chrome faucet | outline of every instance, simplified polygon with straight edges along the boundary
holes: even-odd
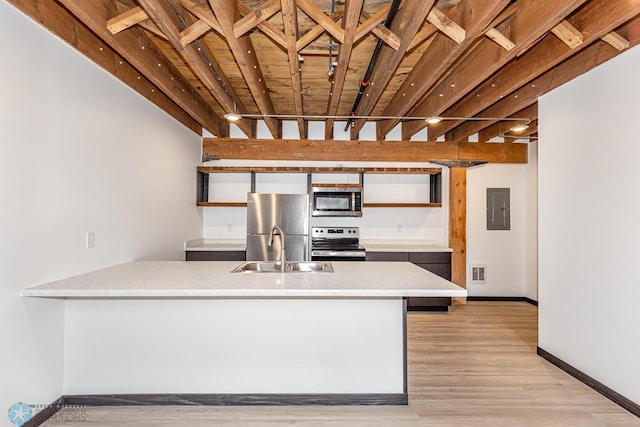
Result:
[[[280,259],[280,268],[283,273],[286,271],[286,263],[285,240],[285,233],[279,225],[274,225],[271,230],[268,245],[271,246],[273,245],[273,237],[276,230],[280,235],[281,244]]]

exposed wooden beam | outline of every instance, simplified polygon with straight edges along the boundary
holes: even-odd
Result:
[[[576,49],[570,49],[554,35],[547,35],[533,47],[516,61],[506,65],[479,87],[471,91],[456,105],[445,111],[442,115],[453,117],[473,117],[491,105],[510,95],[516,90],[578,52],[612,30],[640,13],[640,4],[636,3],[634,7],[630,7],[627,0],[597,0],[588,4],[571,17],[569,21],[574,27],[581,28],[585,35],[584,43]],[[435,139],[458,126],[462,122],[456,121],[449,121],[429,126],[429,139]],[[456,133],[455,139],[466,137]],[[476,128],[478,124],[470,124],[469,128]],[[483,116],[485,117],[505,117],[501,116]]]
[[[318,37],[325,32],[325,28],[320,25],[316,25],[304,35],[298,39],[296,46],[297,51],[299,52],[311,43]],[[344,5],[336,10],[332,17],[335,22],[341,21],[344,11]]]
[[[208,0],[219,22],[224,35],[239,68],[259,109],[261,114],[268,115],[274,115],[275,111],[260,65],[257,58],[255,49],[248,34],[236,38],[233,30],[234,25],[238,18],[240,13],[235,0]],[[264,121],[274,138],[278,136],[279,128],[277,119],[268,116]]]
[[[514,43],[498,30],[495,28],[491,28],[484,34],[505,49],[509,51],[515,47],[515,43]]]
[[[140,22],[138,25],[156,36],[164,40],[168,41],[168,39],[164,33],[158,28],[152,20],[148,19],[147,20]]]
[[[595,67],[618,55],[619,51],[603,41],[599,40],[591,44],[559,65],[525,85],[509,96],[483,110],[479,115],[486,117],[506,117],[528,106],[540,96],[573,79]],[[455,141],[480,131],[491,123],[466,122],[452,130]],[[640,44],[640,19],[635,19],[633,22],[634,28],[630,33],[630,45],[634,46]]]
[[[620,51],[628,49],[630,45],[629,41],[624,38],[617,33],[613,31],[601,37],[601,39]]]
[[[193,114],[186,112],[184,108],[175,102],[176,98],[170,98],[161,87],[148,79],[137,70],[125,57],[93,31],[78,17],[73,14],[69,9],[57,2],[45,2],[26,0],[9,0],[15,7],[34,20],[98,65],[191,130],[201,136],[203,124],[196,121]],[[110,34],[105,25],[108,15],[117,13],[115,7],[104,9],[100,27],[105,34]],[[131,30],[135,33],[140,31],[136,29]]]
[[[459,44],[463,42],[466,36],[466,30],[463,28],[438,9],[434,7],[430,11],[426,19],[439,30],[446,35]]]
[[[297,6],[302,10],[312,19],[318,24],[320,25],[340,43],[344,43],[344,30],[328,16],[317,7],[314,3],[309,0],[296,0]]]
[[[112,18],[107,21],[107,28],[112,34],[116,34],[141,22],[149,18],[145,11],[141,7],[137,6],[119,15]]]
[[[179,38],[182,45],[185,46],[191,43],[205,34],[211,30],[211,28],[205,21],[199,20],[193,24],[188,27],[179,34]]]
[[[205,22],[220,35],[224,35],[222,29],[216,17],[212,14],[210,9],[207,8],[201,4],[193,0],[178,0],[184,7],[201,20]]]
[[[550,31],[555,35],[562,41],[570,48],[573,49],[577,47],[583,43],[584,39],[583,34],[570,23],[564,19]]]
[[[350,60],[355,37],[356,27],[363,5],[363,0],[348,0],[345,6],[345,13],[342,22],[344,30],[344,40],[340,47],[337,59],[337,66],[332,79],[327,108],[327,115],[331,116],[337,114],[338,107],[345,81]],[[333,136],[333,129],[334,119],[327,119],[325,122],[325,139],[331,139]]]
[[[411,43],[434,4],[436,0],[413,0],[405,3],[404,7],[400,8],[389,26],[392,31],[401,34],[401,44],[397,51],[383,45],[377,61],[378,66],[373,69],[369,80],[375,84],[367,88],[369,96],[361,98],[361,102],[357,109],[356,114],[365,116],[370,114],[391,78],[404,57]],[[356,120],[351,131],[351,138],[354,139],[364,124],[363,120]]]
[[[452,249],[451,270],[451,281],[459,286],[466,288],[466,254],[467,202],[467,168],[461,167],[452,167],[449,171],[449,245]]]
[[[507,7],[493,20],[488,24],[487,29],[495,28],[516,14],[520,12],[525,6],[526,2],[522,1],[516,1]]]
[[[407,51],[411,51],[416,47],[435,35],[438,30],[432,25],[427,25],[415,35],[413,39],[409,45]]]
[[[158,27],[159,27],[168,38],[170,42],[183,59],[221,105],[229,111],[231,111],[235,108],[241,112],[246,111],[243,105],[234,101],[233,89],[224,84],[224,80],[219,76],[215,74],[213,69],[209,65],[195,46],[191,44],[184,46],[180,39],[180,34],[183,24],[179,17],[168,2],[159,2],[155,0],[139,0],[139,3]],[[251,136],[251,130],[250,123],[246,122],[242,122],[237,124],[247,135]]]
[[[516,123],[512,121],[499,121],[493,125],[489,126],[478,133],[478,140],[483,141],[487,141],[509,131]],[[536,120],[538,116],[538,105],[537,102],[509,116],[510,118],[521,117],[525,117],[532,121]]]
[[[398,49],[401,41],[399,36],[395,33],[386,28],[383,24],[380,23],[371,29],[371,32],[394,50]],[[365,23],[374,16],[369,14],[363,10],[360,19]],[[362,34],[360,37],[356,36],[356,41],[363,37],[366,34]],[[383,22],[386,18],[385,14],[380,22]],[[381,14],[379,11],[377,15]]]
[[[269,0],[258,8],[247,14],[237,22],[234,25],[234,34],[236,37],[240,37],[271,17],[282,9],[280,0]]]
[[[116,34],[134,25],[138,25],[153,34],[165,40],[168,40],[164,34],[149,18],[146,12],[138,6],[127,10],[126,10],[119,15],[107,21],[107,27],[111,32],[112,34]],[[119,10],[126,7],[118,2],[117,7]]]
[[[284,35],[282,31],[281,31],[273,25],[266,21],[261,21],[257,26],[261,31],[277,44],[285,49],[287,48]],[[237,3],[240,13],[245,15],[253,13],[252,9],[240,2]]]
[[[459,5],[453,21],[466,28],[467,37],[460,45],[448,37],[441,34],[436,34],[435,39],[416,64],[411,72],[404,81],[385,109],[384,115],[393,116],[404,116],[414,104],[419,101],[450,67],[467,49],[476,38],[481,36],[489,22],[508,4],[508,0],[477,0],[472,3],[466,2]],[[377,123],[377,138],[382,139],[399,121],[382,121]]]
[[[389,12],[391,5],[389,4],[384,7],[374,14],[367,14],[360,17],[360,24],[356,30],[356,34],[355,41],[357,41],[364,37],[368,34],[376,27],[384,22]]]
[[[196,90],[183,80],[180,73],[145,34],[142,30],[133,27],[114,36],[106,27],[106,23],[109,18],[118,14],[114,4],[110,2],[101,3],[97,2],[88,3],[83,0],[58,0],[62,4],[90,29],[157,86],[164,93],[172,99],[214,135],[227,135],[226,127]]]
[[[505,28],[498,28],[512,37],[518,48],[510,51],[505,50],[488,39],[484,38],[478,42],[474,50],[462,59],[456,68],[456,72],[450,73],[430,90],[432,96],[428,96],[413,108],[409,110],[411,115],[418,116],[440,115],[478,85],[489,77],[515,57],[519,51],[525,51],[539,40],[546,33],[568,15],[583,4],[587,0],[539,0],[534,3],[529,3],[516,15],[506,22]],[[423,122],[414,121],[403,126],[403,138],[408,138],[427,125]],[[390,122],[380,127],[380,130],[391,129]]]
[[[419,45],[423,43],[428,39],[433,40],[433,36],[439,31],[436,27],[429,23],[426,23],[420,31],[415,35],[408,48],[407,51],[411,51],[412,50]],[[446,17],[450,19],[457,14],[457,6],[447,12]],[[428,47],[428,45],[424,47]]]
[[[491,163],[512,163],[519,164],[528,162],[528,146],[524,144],[490,144],[445,142],[441,143],[429,142],[387,141],[340,141],[308,140],[266,140],[215,138],[203,138],[203,155],[216,155],[223,159],[306,160],[329,161],[349,161],[396,162],[409,161],[428,162],[435,159],[462,160],[484,159]]]
[[[297,7],[296,9],[295,0],[281,0],[281,5],[284,33],[286,38],[288,59],[291,80],[292,94],[296,115],[300,116],[304,114],[303,103],[300,64],[296,47],[298,36]],[[304,118],[298,117],[297,120],[300,139],[306,139]]]

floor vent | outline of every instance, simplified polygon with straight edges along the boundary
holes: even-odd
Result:
[[[482,284],[486,283],[486,263],[473,263],[469,265],[469,271],[470,283],[477,284]]]

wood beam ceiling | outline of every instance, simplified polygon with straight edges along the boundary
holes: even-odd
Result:
[[[506,50],[488,39],[481,39],[469,53],[458,64],[455,71],[449,74],[433,87],[418,94],[421,97],[430,94],[411,108],[401,108],[402,115],[408,113],[413,116],[438,116],[442,114],[475,87],[490,76],[520,53],[525,52],[550,30],[568,15],[583,4],[586,0],[541,0],[534,2],[528,2],[519,12],[498,26],[498,30],[505,34],[509,34],[512,38],[517,47],[511,50]],[[423,122],[414,121],[403,126],[403,138],[407,139],[427,125]],[[396,124],[398,120],[378,123],[378,135],[384,135]],[[400,101],[397,97],[389,105],[397,109]]]
[[[398,141],[333,141],[311,140],[261,140],[214,138],[203,138],[203,155],[215,155],[225,159],[301,160],[336,161],[370,161],[374,162],[405,161],[429,162],[435,159],[468,160],[483,160],[493,163],[528,163],[528,144],[519,143],[511,144],[492,144],[457,142],[445,142],[441,143]]]
[[[356,92],[355,79],[361,77],[376,41],[383,40],[378,63],[373,69],[356,115],[475,117],[518,117],[523,114],[533,121],[525,134],[536,133],[536,97],[636,44],[640,3],[622,0],[403,0],[389,29],[383,23],[391,6],[375,0],[349,0],[332,14],[321,0],[253,0],[250,8],[240,0],[50,0],[63,6],[68,20],[85,25],[88,30],[65,38],[73,45],[195,131],[202,126],[220,138],[228,135],[229,125],[219,116],[234,110],[246,114],[345,115]],[[505,132],[512,122],[447,120],[429,127],[428,140],[444,137],[448,141],[467,141],[475,132],[482,141]],[[328,79],[322,56],[330,58],[325,41],[331,37],[339,46],[332,85]],[[51,6],[34,7],[34,0],[10,0],[31,15],[42,16],[41,10],[52,10]],[[401,138],[407,139],[425,126],[424,121],[404,121]],[[251,138],[255,138],[257,121],[245,118],[236,124]],[[398,120],[387,120],[376,123],[377,139],[383,139]],[[264,120],[272,136],[280,138],[282,122],[274,117]],[[307,138],[308,118],[297,118],[301,139]],[[101,55],[95,55],[85,44],[106,42]],[[467,143],[481,153],[500,144]],[[350,136],[355,139],[365,121],[356,119]],[[325,121],[325,139],[332,138],[333,120]],[[420,149],[433,150],[431,144],[419,144]],[[358,148],[377,150],[373,144]],[[307,56],[305,63],[299,61],[299,55]]]
[[[327,109],[327,115],[332,116],[337,114],[338,106],[342,93],[346,77],[352,51],[355,38],[356,27],[348,24],[353,22],[357,22],[362,10],[363,0],[348,0],[345,6],[345,13],[342,22],[342,27],[344,34],[343,41],[339,49],[339,53],[337,59],[338,64],[332,77]],[[327,119],[325,122],[325,139],[332,139],[334,119]]]
[[[466,3],[459,7],[453,21],[465,28],[466,37],[461,43],[457,43],[452,39],[442,34],[436,34],[435,39],[424,53],[411,72],[404,81],[385,109],[384,116],[404,116],[412,105],[419,101],[422,97],[437,80],[470,45],[478,37],[482,34],[486,27],[507,4],[508,0],[478,0],[472,4]],[[398,123],[398,119],[378,122],[377,127],[378,140],[382,138]],[[361,128],[364,123],[360,122],[353,129],[352,136]],[[373,107],[375,100],[370,100],[367,105],[366,111]]]
[[[506,65],[479,87],[467,94],[459,103],[445,111],[442,115],[452,117],[473,117],[488,107],[513,93],[519,88],[559,64],[630,19],[640,13],[640,2],[630,8],[628,0],[598,0],[588,4],[568,20],[568,24],[575,28],[580,28],[584,34],[583,43],[572,48],[555,36],[547,35],[539,42],[517,60]],[[429,139],[433,140],[459,126],[463,121],[446,121],[438,124],[429,126]],[[465,132],[454,132],[447,137],[453,139],[466,138]],[[480,113],[480,117],[505,117],[503,116],[485,116]]]
[[[282,9],[280,0],[270,0],[258,8],[248,13],[234,24],[234,33],[235,37],[240,37],[271,17]],[[283,14],[287,15],[284,11]]]
[[[501,136],[510,131],[510,129],[518,122],[508,121],[500,121],[484,129],[478,133],[478,141],[488,141],[494,138]],[[509,116],[509,118],[526,118],[533,122],[538,118],[538,105],[537,102]],[[519,135],[526,135],[524,132],[523,133],[519,133]],[[509,140],[505,140],[505,142],[511,142],[510,138]]]
[[[391,23],[390,27],[391,31],[402,34],[400,46],[396,51],[385,46],[382,46],[377,63],[382,64],[373,69],[369,81],[376,84],[368,87],[369,97],[362,98],[362,102],[355,113],[358,115],[369,115],[392,77],[429,12],[431,11],[436,0],[415,0],[405,3],[404,7],[399,10]],[[360,120],[354,124],[350,136],[354,139],[364,124],[364,121]],[[370,82],[364,82],[366,85]]]
[[[296,48],[296,44],[298,39],[298,29],[297,12],[295,0],[281,0],[281,7],[283,14],[283,23],[285,36],[286,40],[290,75],[291,75],[292,94],[296,115],[300,116],[304,115],[300,62],[298,58],[298,53]],[[300,139],[305,139],[305,120],[298,116],[297,121]]]
[[[483,110],[479,115],[485,117],[506,117],[526,107],[531,104],[531,99],[535,99],[584,73],[618,55],[619,51],[600,39],[593,43],[582,51],[566,60],[558,66],[553,68],[500,101]],[[640,17],[636,17],[617,31],[627,37],[631,47],[640,44]],[[481,130],[490,123],[481,125],[476,122],[465,122],[453,130],[454,135],[451,139],[463,139]]]
[[[165,35],[176,50],[192,70],[211,92],[221,105],[225,108],[231,109],[235,108],[233,89],[225,84],[226,76],[224,79],[203,56],[202,51],[192,44],[184,46],[180,39],[180,35],[181,31],[185,25],[181,20],[178,14],[169,3],[163,1],[151,0],[139,0],[139,3],[156,25]],[[244,131],[251,135],[251,126],[249,122],[241,124]],[[241,105],[237,107],[244,110],[244,107]],[[184,16],[181,12],[180,16]]]
[[[273,41],[280,46],[285,49],[287,47],[285,39],[283,32],[278,29],[267,21],[262,21],[257,24],[257,28],[261,30],[265,34]],[[243,4],[242,2],[238,2],[237,5],[241,14],[247,16],[251,14],[256,12]],[[234,27],[234,35],[235,33],[235,25]]]
[[[245,34],[237,38],[234,33],[234,27],[235,23],[239,18],[240,13],[235,0],[209,0],[209,3],[219,23],[223,33],[244,78],[255,101],[262,115],[275,115],[275,110],[259,63],[257,58],[255,49],[249,36]],[[277,119],[267,116],[264,120],[273,137],[278,138],[280,130]],[[235,98],[236,103],[239,101]]]

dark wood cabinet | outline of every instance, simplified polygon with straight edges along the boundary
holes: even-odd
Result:
[[[228,251],[186,251],[186,261],[246,261],[246,251],[236,251],[230,250]]]
[[[367,252],[366,261],[389,261],[410,262],[447,280],[451,280],[451,252]],[[448,311],[448,308],[451,304],[451,298],[447,297],[419,298],[421,297],[409,297],[407,300],[407,306],[409,311]]]
[[[406,252],[366,252],[366,261],[388,261],[409,262],[409,254]]]

